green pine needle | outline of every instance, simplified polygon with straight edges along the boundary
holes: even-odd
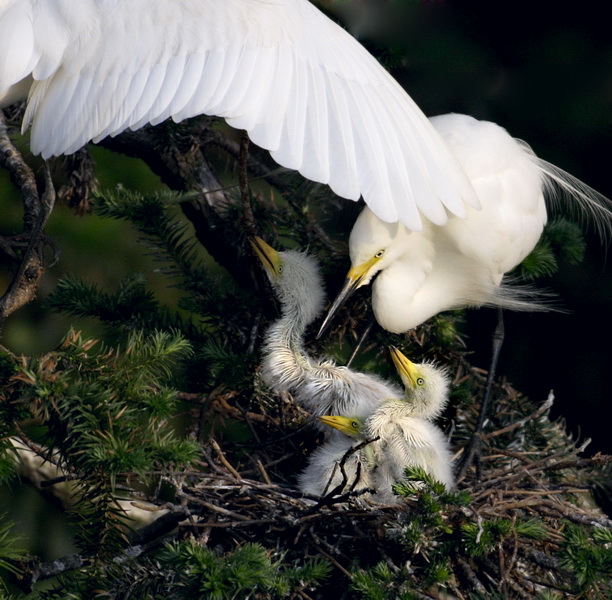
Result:
[[[11,530],[15,524],[11,521],[5,521],[6,514],[0,514],[0,569],[4,569],[14,574],[18,574],[21,570],[11,562],[16,561],[24,557],[25,551],[17,547],[21,540],[20,538],[11,534]]]

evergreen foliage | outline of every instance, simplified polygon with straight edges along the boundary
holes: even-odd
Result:
[[[179,465],[184,469],[199,456],[197,445],[176,435],[169,425],[178,410],[177,392],[167,385],[180,360],[191,352],[189,344],[179,334],[131,332],[123,349],[106,347],[93,340],[86,340],[72,330],[57,350],[39,358],[27,360],[13,380],[22,384],[4,397],[0,407],[8,435],[26,435],[22,427],[23,415],[16,421],[10,409],[14,402],[28,407],[30,420],[41,424],[31,433],[36,440],[31,445],[42,458],[56,464],[65,475],[62,479],[70,482],[74,519],[79,526],[76,540],[83,552],[98,554],[115,553],[125,541],[123,510],[116,504],[120,486],[147,485],[162,473]],[[5,461],[12,451],[5,445]]]
[[[579,596],[590,595],[596,593],[603,598],[610,590],[609,583],[612,576],[612,531],[608,529],[596,529],[590,532],[583,528],[571,523],[566,523],[564,529],[562,547],[560,554],[561,564],[572,573],[575,583],[575,591]]]
[[[7,480],[19,469],[11,439],[24,440],[32,453],[53,464],[60,476],[43,488],[61,497],[74,527],[75,565],[53,574],[51,589],[37,590],[37,569],[5,544],[4,558],[25,590],[34,589],[41,598],[267,598],[438,598],[444,590],[471,598],[510,598],[518,588],[540,598],[605,598],[610,588],[610,538],[606,520],[595,515],[572,521],[570,513],[578,510],[572,490],[586,485],[576,469],[578,451],[563,430],[516,393],[496,389],[497,409],[489,427],[498,432],[485,450],[488,474],[479,482],[473,473],[458,490],[448,490],[419,468],[409,468],[393,490],[404,499],[405,508],[364,507],[358,496],[328,497],[314,503],[294,492],[294,477],[317,440],[294,403],[273,398],[258,380],[256,342],[265,326],[256,297],[212,274],[206,258],[189,239],[185,225],[175,212],[176,196],[142,196],[120,190],[97,195],[97,212],[107,218],[130,220],[181,296],[176,306],[165,306],[147,288],[144,274],[133,274],[111,293],[79,277],[65,276],[48,300],[50,308],[101,321],[118,342],[110,346],[70,331],[57,349],[41,357],[17,358],[6,352],[0,355],[0,426],[2,430],[0,476]],[[457,327],[460,311],[438,317],[404,338],[376,331],[375,345],[364,350],[359,368],[392,375],[380,349],[392,342],[411,355],[449,363],[462,383],[454,387],[445,420],[455,420],[454,444],[463,446],[475,422],[473,399],[479,397],[484,382],[466,360]],[[529,267],[530,273],[546,273],[577,252],[558,252],[573,227],[552,222]],[[345,310],[348,325],[338,324],[331,339],[350,338],[363,321],[364,300]],[[522,493],[549,494],[552,488],[559,504],[554,516],[546,503],[522,510]],[[137,532],[144,502],[167,513]],[[531,471],[516,469],[535,452],[543,456]],[[509,499],[509,509],[490,500],[496,492]],[[323,252],[325,270],[334,256]],[[322,351],[315,341],[309,344],[312,352]],[[554,573],[554,586],[543,572]]]
[[[110,218],[131,221],[154,258],[162,265],[160,269],[181,293],[177,307],[162,306],[146,287],[146,277],[140,273],[135,273],[125,279],[114,293],[103,292],[97,286],[69,274],[61,280],[47,301],[50,308],[71,315],[96,318],[112,331],[118,334],[132,329],[178,331],[195,345],[196,349],[189,363],[204,377],[217,382],[226,380],[245,381],[249,379],[256,364],[253,355],[250,362],[244,362],[244,344],[248,334],[244,323],[250,314],[251,298],[241,292],[239,287],[212,275],[204,265],[204,257],[188,234],[187,225],[174,215],[177,199],[176,194],[146,196],[121,189],[98,194],[95,206],[97,214]]]
[[[308,590],[328,577],[330,570],[329,565],[317,558],[308,560],[302,565],[286,564],[280,552],[270,553],[259,544],[247,543],[228,553],[219,553],[204,547],[192,539],[171,543],[143,560],[137,561],[128,556],[110,563],[101,564],[70,578],[62,578],[61,584],[42,596],[47,600],[67,598],[126,597],[137,599],[162,598],[184,599],[203,598],[214,600],[230,600],[238,598],[287,598],[299,590]]]
[[[15,561],[23,557],[24,552],[17,547],[20,539],[10,533],[14,523],[7,521],[5,514],[0,514],[0,518],[4,521],[0,525],[0,572],[3,570],[16,574],[20,571],[15,565]],[[6,591],[6,587],[1,585],[3,581],[0,581],[0,598],[2,598],[2,594]]]
[[[532,281],[542,277],[549,277],[555,274],[558,270],[560,263],[577,264],[583,260],[586,247],[584,235],[578,225],[562,217],[556,217],[548,223],[540,240],[534,249],[517,268],[522,278],[527,281]]]
[[[320,258],[329,287],[337,288],[345,269],[344,240],[360,206],[334,200],[326,189],[294,174],[273,172],[267,156],[252,147],[247,171],[264,191],[243,190],[241,195],[226,190],[214,176],[205,198],[221,194],[224,199],[204,202],[197,194],[145,194],[123,188],[97,191],[93,208],[100,217],[129,222],[177,295],[176,301],[167,305],[147,285],[147,274],[133,272],[112,292],[83,276],[65,275],[47,298],[47,308],[69,315],[98,320],[108,330],[105,343],[87,338],[71,329],[57,349],[42,356],[17,357],[0,347],[0,483],[14,484],[18,475],[64,505],[77,554],[46,560],[25,554],[11,533],[11,522],[0,517],[0,570],[10,579],[11,598],[61,599],[242,599],[437,600],[446,597],[469,599],[603,600],[612,596],[612,522],[590,503],[589,488],[610,457],[584,458],[562,423],[549,420],[550,404],[541,406],[502,381],[493,387],[494,408],[484,433],[480,473],[475,468],[451,491],[419,468],[409,468],[393,489],[403,499],[400,508],[367,503],[358,493],[306,498],[295,489],[295,477],[321,438],[289,395],[274,397],[258,377],[259,345],[268,324],[277,316],[256,262],[251,262],[246,238],[255,232],[277,247],[307,248]],[[462,311],[436,316],[417,330],[398,337],[377,329],[352,366],[388,377],[396,376],[385,351],[393,343],[414,360],[431,360],[447,365],[455,379],[447,411],[439,422],[459,452],[474,428],[485,379],[466,359],[466,344],[459,333]],[[177,189],[202,188],[202,175],[215,175],[230,161],[232,172],[222,174],[235,182],[237,144],[224,125],[202,118],[121,135],[105,144],[140,156]],[[580,261],[584,253],[584,238],[573,222],[552,218],[538,246],[514,274],[526,282],[553,275],[563,263]],[[326,342],[305,339],[308,350],[318,356],[327,351],[341,361],[348,358],[370,314],[367,293],[344,306]],[[400,50],[372,47],[391,69],[401,62]],[[0,598],[8,597],[9,585],[0,586]],[[244,216],[251,209],[257,228]]]

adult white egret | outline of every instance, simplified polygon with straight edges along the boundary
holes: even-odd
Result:
[[[358,42],[306,0],[84,0],[0,0],[0,107],[28,96],[23,129],[31,128],[31,149],[45,158],[78,150],[84,144],[172,117],[176,121],[200,114],[223,116],[231,126],[246,130],[253,141],[270,152],[275,160],[312,180],[328,184],[339,195],[356,201],[361,195],[376,215],[386,221],[401,221],[408,227],[419,230],[423,216],[440,225],[447,221],[447,211],[462,216],[467,205],[479,206],[468,179],[429,122],[403,89]]]
[[[405,468],[409,466],[419,466],[449,489],[453,487],[452,458],[448,443],[443,433],[432,421],[443,409],[447,401],[449,380],[445,370],[428,363],[414,364],[397,349],[392,349],[392,357],[405,387],[405,395],[402,400],[396,399],[383,402],[366,421],[344,416],[327,416],[324,422],[355,440],[369,439],[374,440],[361,451],[369,471],[369,484],[376,492],[373,499],[386,503],[397,503],[399,498],[392,491],[393,484],[403,479]]]
[[[535,156],[526,144],[511,137],[505,129],[491,122],[479,121],[466,115],[450,114],[432,118],[431,122],[447,144],[469,177],[481,203],[480,211],[469,207],[466,219],[451,217],[443,227],[425,221],[422,231],[412,231],[401,223],[385,223],[366,207],[359,216],[351,232],[349,244],[352,265],[343,288],[333,304],[321,328],[320,335],[338,309],[356,289],[372,282],[372,308],[378,324],[391,332],[400,333],[415,327],[442,311],[460,307],[488,305],[521,310],[533,310],[539,307],[537,299],[524,294],[520,289],[502,285],[502,276],[521,262],[537,244],[547,220],[546,196],[556,187],[577,202],[577,211],[592,218],[602,234],[612,230],[612,213],[609,201],[568,174]]]
[[[263,351],[262,377],[269,387],[278,392],[291,391],[299,403],[315,415],[335,414],[367,417],[383,400],[402,397],[402,392],[399,387],[375,375],[358,372],[336,364],[328,358],[316,359],[308,355],[303,344],[304,332],[321,311],[324,298],[322,283],[317,261],[306,253],[292,250],[277,252],[260,238],[253,238],[251,242],[281,303],[281,316],[271,325],[264,338]]]

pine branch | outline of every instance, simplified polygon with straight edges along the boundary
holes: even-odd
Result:
[[[0,167],[5,167],[20,191],[24,207],[24,226],[22,235],[0,239],[0,250],[13,262],[17,264],[16,269],[5,292],[0,298],[0,336],[7,317],[22,306],[32,301],[36,294],[39,279],[44,271],[43,265],[44,229],[55,202],[55,192],[48,167],[45,163],[45,193],[39,195],[33,173],[9,138],[3,113],[0,110]]]

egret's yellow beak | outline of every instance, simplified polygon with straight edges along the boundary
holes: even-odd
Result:
[[[344,286],[334,301],[325,319],[322,324],[316,338],[320,338],[327,329],[333,318],[336,313],[357,289],[368,282],[367,276],[372,268],[378,261],[380,257],[373,257],[373,258],[357,266],[350,269],[346,277]]]
[[[409,385],[415,389],[419,384],[418,382],[423,380],[422,379],[420,372],[417,366],[404,355],[396,348],[392,346],[390,350],[391,357],[402,380],[406,386]]]
[[[259,237],[253,237],[248,239],[255,252],[269,276],[277,276],[281,270],[281,261],[279,253],[266,243],[264,240]]]
[[[355,438],[359,437],[361,433],[362,425],[356,418],[341,416],[333,416],[325,415],[318,417],[318,420],[327,425],[336,429],[342,433],[350,437]]]

